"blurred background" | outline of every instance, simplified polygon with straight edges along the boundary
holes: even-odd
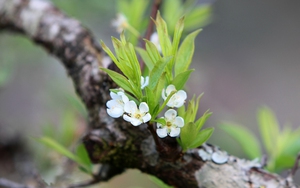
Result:
[[[219,146],[234,155],[245,157],[238,144],[218,127],[222,121],[232,121],[246,126],[258,135],[256,116],[257,109],[263,105],[269,106],[276,114],[281,125],[288,122],[296,129],[300,122],[300,29],[300,0],[279,1],[267,0],[262,1],[254,0],[239,1],[235,0],[219,1],[204,1],[200,0],[199,3],[207,2],[212,3],[213,11],[213,19],[197,37],[194,60],[191,67],[197,69],[192,75],[188,85],[188,93],[194,94],[204,93],[200,106],[200,114],[209,109],[213,112],[205,127],[215,127],[215,132],[209,142]],[[46,148],[36,143],[32,138],[37,137],[46,132],[61,131],[62,123],[77,127],[66,142],[77,141],[84,132],[86,113],[81,103],[77,98],[71,81],[63,67],[56,59],[27,39],[20,36],[7,33],[0,33],[0,71],[6,72],[0,87],[0,176],[15,180],[20,182],[31,174],[42,171],[51,180],[51,173],[59,173],[61,169],[53,168],[53,164],[43,161]],[[102,40],[107,44],[111,44],[110,39],[111,34],[118,35],[110,25],[116,13],[116,1],[96,0],[63,0],[53,0],[52,2],[68,15],[79,20],[92,31],[97,39]],[[146,176],[137,171],[132,170],[127,173],[112,180],[98,187],[155,187]],[[71,178],[85,179],[76,174]]]

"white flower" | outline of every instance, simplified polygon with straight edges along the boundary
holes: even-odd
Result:
[[[167,105],[168,106],[174,108],[172,107],[177,107],[177,108],[181,107],[184,103],[187,97],[186,91],[182,90],[177,91],[174,85],[170,85],[165,89],[167,90],[163,89],[162,93],[162,97],[165,101],[169,95],[174,91],[176,91],[176,93],[174,93],[168,102]]]
[[[117,14],[117,18],[113,20],[112,21],[111,23],[113,27],[115,27],[118,33],[122,33],[122,32],[126,27],[127,29],[128,23],[127,19],[123,14],[119,13]]]
[[[139,108],[138,110],[136,103],[134,101],[130,101],[126,103],[125,102],[124,111],[126,112],[123,116],[124,120],[125,120],[131,123],[132,125],[137,126],[143,123],[150,121],[151,117],[152,116],[148,113],[149,109],[148,105],[144,102],[140,103]]]
[[[141,77],[141,89],[144,89],[149,83],[149,76],[146,76],[145,79],[142,75]]]
[[[164,115],[165,117],[166,125],[163,125],[159,123],[157,123],[157,131],[156,129],[157,135],[161,138],[163,138],[167,136],[168,135],[172,137],[175,137],[179,135],[180,133],[180,127],[181,129],[184,125],[184,120],[182,117],[178,116],[177,117],[177,113],[174,109],[170,109],[166,111]]]
[[[160,43],[159,42],[159,37],[157,33],[158,32],[154,32],[150,37],[150,41],[154,44],[160,53],[162,52]]]
[[[129,100],[127,96],[126,96],[124,92],[121,91],[117,93],[117,94],[113,92],[110,92],[110,95],[112,99],[113,100],[109,100],[106,104],[107,108],[107,112],[111,117],[116,118],[117,118],[123,115],[124,113],[124,106]]]

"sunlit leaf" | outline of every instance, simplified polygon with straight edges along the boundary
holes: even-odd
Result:
[[[172,82],[172,84],[177,88],[175,89],[179,90],[183,89],[186,83],[190,76],[190,74],[195,70],[193,69],[191,70],[189,70],[182,72],[175,77]]]
[[[160,61],[156,63],[153,69],[150,73],[149,78],[149,83],[148,87],[153,90],[156,86],[164,71],[166,66],[171,59],[171,57],[166,57],[164,58]]]
[[[198,133],[195,139],[190,145],[189,147],[192,148],[196,148],[200,146],[209,139],[212,134],[214,130],[214,128],[208,128],[201,130],[200,133]]]
[[[189,67],[191,63],[194,52],[194,42],[196,37],[201,30],[196,30],[187,36],[182,43],[180,47],[178,52],[177,57],[175,64],[175,76],[187,70],[188,70]]]

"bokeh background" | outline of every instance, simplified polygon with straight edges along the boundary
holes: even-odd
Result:
[[[220,129],[218,127],[222,121],[232,121],[246,126],[258,134],[256,115],[257,108],[265,104],[274,110],[282,126],[286,121],[298,129],[300,122],[300,19],[300,0],[281,1],[267,0],[248,0],[242,1],[234,0],[220,1],[205,1],[213,4],[213,20],[197,37],[195,57],[191,68],[197,69],[192,75],[188,85],[188,92],[198,94],[205,92],[200,105],[200,114],[209,109],[214,113],[205,126],[215,127],[215,132],[209,142],[218,145],[232,154],[245,157],[238,144]],[[36,165],[43,163],[41,154],[33,154],[38,150],[44,151],[31,139],[41,135],[47,126],[55,127],[55,130],[59,130],[62,123],[66,121],[70,124],[74,124],[78,130],[73,139],[78,139],[84,131],[84,110],[76,96],[72,83],[63,67],[57,60],[42,49],[21,36],[1,32],[0,37],[0,66],[5,65],[9,73],[7,81],[0,87],[0,176],[20,181],[27,177],[29,172],[33,174],[44,165]],[[115,1],[99,0],[53,0],[53,3],[70,16],[79,20],[95,34],[96,38],[110,44],[110,35],[119,36],[109,24],[116,14]],[[156,187],[148,178],[137,171],[130,171],[124,175],[115,178],[110,182],[97,187],[137,187]],[[66,113],[70,116],[69,120],[65,120]],[[60,170],[54,169],[52,173]]]

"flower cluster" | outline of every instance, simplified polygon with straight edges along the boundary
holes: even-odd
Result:
[[[156,129],[157,134],[160,138],[164,138],[168,135],[172,137],[176,137],[180,134],[180,130],[184,125],[184,120],[182,117],[178,116],[177,117],[177,113],[174,109],[170,109],[165,112],[164,117],[161,118],[165,120],[165,125],[158,123],[157,124],[157,131]],[[181,107],[184,103],[187,97],[186,91],[182,90],[177,91],[174,85],[170,85],[165,89],[163,89],[162,93],[162,97],[165,101],[173,92],[173,94],[167,103],[168,107],[172,108],[176,107],[177,108]]]
[[[130,122],[132,125],[137,126],[143,123],[150,121],[151,117],[149,113],[149,108],[147,104],[148,103],[142,102],[140,103],[138,108],[136,103],[132,100],[129,100],[129,99],[126,95],[122,89],[118,93],[110,92],[110,97],[111,95],[112,100],[109,100],[106,104],[107,108],[107,112],[111,117],[116,118],[123,116],[124,120]],[[149,77],[143,78],[145,77],[141,77],[141,87],[142,89],[148,85],[149,81]]]
[[[111,117],[116,118],[123,116],[123,119],[128,122],[135,126],[138,126],[151,120],[151,115],[149,112],[149,105],[145,102],[141,102],[138,107],[135,101],[129,99],[126,95],[122,89],[116,93],[110,91],[110,95],[112,99],[107,102],[107,112]],[[183,105],[187,97],[186,92],[182,90],[177,91],[174,85],[170,85],[162,91],[162,97],[164,101],[168,100],[166,105],[171,108],[165,112],[164,117],[159,118],[165,123],[157,123],[157,131],[156,129],[157,134],[160,138],[164,138],[168,135],[172,137],[176,137],[180,134],[180,130],[184,125],[184,120],[182,117],[178,116],[176,110],[172,109],[175,107],[178,108]],[[149,77],[141,77],[141,89],[144,89],[149,83]]]

